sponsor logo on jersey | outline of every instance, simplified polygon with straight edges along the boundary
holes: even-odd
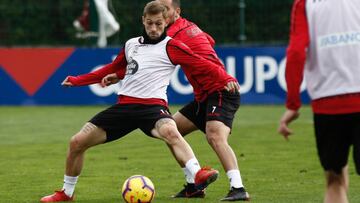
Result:
[[[318,47],[321,48],[328,48],[342,46],[352,45],[356,44],[360,44],[360,31],[356,31],[358,32],[354,32],[336,33],[324,36],[319,37],[318,40]]]
[[[134,75],[138,70],[139,66],[136,60],[133,59],[129,64],[128,62],[126,73],[126,75]]]

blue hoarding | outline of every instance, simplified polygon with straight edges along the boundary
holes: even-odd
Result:
[[[81,48],[20,48],[4,49],[0,49],[0,105],[79,105],[112,104],[116,102],[116,93],[120,86],[116,85],[105,88],[95,85],[83,87],[65,88],[60,85],[64,78],[68,75],[74,75],[83,74],[94,70],[112,61],[117,55],[120,49],[116,48],[101,49]],[[284,104],[286,89],[284,74],[285,68],[285,47],[219,47],[215,50],[227,68],[227,72],[237,78],[241,86],[241,100],[242,104]],[[170,85],[168,89],[168,98],[170,104],[184,104],[193,99],[192,88],[187,81],[181,69],[177,68],[172,77]],[[309,99],[305,91],[302,94],[302,99],[304,103],[308,103]]]

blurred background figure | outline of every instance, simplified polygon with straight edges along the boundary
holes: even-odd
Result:
[[[288,90],[286,104],[286,110],[280,120],[278,131],[287,139],[292,132],[288,125],[298,118],[301,105],[300,88],[303,77],[306,81],[307,90],[311,99],[317,151],[325,175],[326,183],[324,198],[324,203],[348,203],[349,176],[348,167],[348,158],[351,150],[357,173],[360,176],[360,72],[360,38],[360,0],[330,0],[326,1],[316,0],[311,1],[301,0],[294,0],[291,20],[290,39],[287,51],[287,58],[285,75]]]
[[[107,47],[107,38],[113,35],[120,30],[120,25],[116,20],[113,14],[109,8],[112,8],[112,2],[108,0],[84,0],[83,9],[81,15],[72,23],[78,32],[76,36],[79,38],[97,37],[97,47]]]

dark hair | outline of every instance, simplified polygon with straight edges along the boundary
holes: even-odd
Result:
[[[172,4],[174,8],[180,8],[181,5],[180,0],[172,0]]]
[[[166,18],[168,17],[168,11],[167,7],[163,4],[157,1],[152,1],[148,3],[147,3],[145,7],[144,6],[143,16],[146,16],[147,14],[151,15],[155,15],[161,13],[162,13],[163,17]]]

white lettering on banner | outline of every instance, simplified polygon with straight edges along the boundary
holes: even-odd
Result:
[[[244,79],[243,84],[240,84],[240,94],[244,94],[250,91],[254,84],[254,78],[255,80],[255,93],[262,93],[266,92],[265,83],[267,81],[272,81],[276,76],[280,87],[285,91],[286,91],[285,69],[286,59],[281,60],[279,66],[274,58],[269,56],[255,56],[257,57],[248,56],[244,56]],[[304,81],[301,86],[301,91],[303,91],[307,88]],[[255,79],[254,76],[254,65],[255,67]],[[255,57],[255,65],[254,63],[254,59]]]
[[[236,78],[236,60],[234,56],[229,56],[227,57],[226,58],[226,63],[225,68],[226,66],[227,73]]]
[[[97,84],[92,84],[94,85],[90,85],[89,87],[91,91],[92,92],[96,95],[102,97],[106,97],[118,92],[120,88],[120,86],[119,84],[115,84],[107,87],[101,87],[101,85]],[[92,71],[90,72],[92,72],[104,66],[105,65],[100,65],[95,67],[94,67]]]
[[[255,74],[256,76],[256,92],[259,93],[264,93],[265,91],[265,81],[273,79],[276,76],[277,72],[277,64],[275,59],[269,56],[259,56],[261,57],[256,57],[255,61],[256,65],[255,64],[256,70]],[[267,66],[267,72],[265,69]]]
[[[253,57],[250,57],[248,56],[244,58],[244,80],[243,84],[240,84],[240,93],[242,94],[246,93],[250,91],[253,85],[253,80],[254,82],[253,75],[254,77],[253,70]]]

